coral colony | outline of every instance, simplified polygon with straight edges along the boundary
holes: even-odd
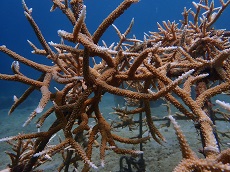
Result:
[[[138,0],[125,0],[110,13],[97,28],[94,33],[90,33],[85,22],[87,8],[82,0],[53,0],[51,11],[59,9],[64,13],[73,26],[72,32],[58,30],[58,34],[61,38],[61,43],[47,42],[32,16],[32,9],[29,9],[23,0],[24,13],[35,33],[42,47],[41,49],[28,40],[33,49],[32,53],[41,55],[53,62],[52,65],[41,64],[24,57],[9,49],[4,45],[0,45],[0,51],[6,54],[14,60],[11,67],[14,74],[0,74],[2,80],[24,83],[29,87],[20,98],[14,97],[14,103],[9,111],[9,115],[36,90],[40,90],[41,98],[37,107],[25,121],[24,126],[31,122],[35,116],[40,115],[36,125],[41,127],[48,116],[54,115],[56,119],[49,127],[47,131],[40,131],[31,133],[21,134],[0,139],[1,143],[5,141],[11,144],[15,153],[7,153],[12,161],[9,165],[10,170],[28,172],[51,160],[54,154],[63,154],[63,163],[58,167],[58,171],[67,171],[72,165],[76,170],[85,172],[98,168],[98,162],[92,161],[92,154],[96,143],[100,152],[100,167],[106,166],[106,151],[113,151],[118,154],[128,154],[139,156],[143,151],[122,148],[122,144],[137,144],[149,141],[161,144],[166,140],[154,123],[151,113],[150,102],[163,99],[180,111],[182,117],[193,121],[200,133],[203,147],[202,152],[204,158],[199,158],[191,149],[176,121],[180,116],[170,114],[165,118],[173,124],[180,146],[183,158],[174,169],[175,172],[190,171],[230,171],[230,149],[220,150],[215,124],[216,117],[211,102],[211,98],[219,94],[228,94],[230,89],[230,45],[229,40],[230,34],[227,30],[213,28],[213,26],[230,3],[230,1],[219,0],[220,6],[216,7],[214,1],[202,0],[192,3],[193,7],[189,9],[184,8],[180,23],[165,21],[157,23],[159,31],[146,33],[143,41],[128,36],[133,24],[133,19],[124,34],[113,24],[130,6],[138,2]],[[99,106],[104,93],[123,96],[126,102],[126,106],[133,106],[131,110],[118,107],[113,108],[122,120],[117,128],[127,127],[126,120],[131,120],[133,114],[143,113],[145,117],[145,122],[148,129],[149,135],[137,138],[122,137],[113,132],[113,126],[106,118],[106,114],[102,114]],[[119,42],[110,46],[106,45],[106,39],[100,46],[101,38],[110,26],[114,28],[119,38]],[[30,78],[20,71],[20,64],[24,64],[40,72],[40,77],[36,79]],[[221,110],[230,109],[229,103],[217,99],[216,104],[221,107],[219,112],[229,122],[229,115]],[[60,131],[64,134],[59,143],[53,146],[48,146],[49,141]],[[50,83],[62,84],[63,88],[51,92]],[[81,161],[85,164],[79,169],[77,161]],[[101,58],[101,63],[96,63],[94,57]],[[52,102],[52,106],[44,110],[48,102]],[[191,95],[192,87],[195,87],[195,96]],[[85,144],[80,143],[81,137],[85,138]],[[95,121],[95,125],[91,126],[89,120]],[[90,60],[94,61],[94,65],[88,65]],[[69,150],[64,155],[63,150]],[[65,42],[71,42],[73,46]]]

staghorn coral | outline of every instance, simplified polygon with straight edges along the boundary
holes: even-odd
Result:
[[[174,120],[175,129],[178,135],[184,160],[175,168],[175,171],[208,170],[229,170],[229,157],[225,162],[224,158],[228,157],[229,149],[220,153],[217,136],[214,127],[215,123],[210,98],[223,92],[229,91],[230,87],[229,56],[230,52],[229,35],[226,31],[212,28],[213,24],[217,21],[230,2],[221,0],[221,7],[216,7],[213,0],[210,4],[207,0],[197,3],[193,2],[195,10],[184,8],[182,24],[171,22],[163,22],[163,26],[158,23],[159,32],[150,32],[143,41],[127,37],[133,25],[133,19],[124,34],[112,23],[133,4],[139,0],[124,0],[97,28],[93,35],[89,32],[85,22],[87,8],[82,0],[53,0],[52,11],[58,8],[64,13],[73,26],[72,33],[59,29],[58,34],[62,39],[61,43],[47,42],[32,16],[32,9],[29,9],[23,0],[24,13],[35,33],[43,49],[39,49],[32,42],[28,41],[33,49],[33,53],[45,56],[52,61],[53,65],[40,64],[22,56],[9,49],[4,45],[0,46],[0,51],[8,55],[15,60],[11,67],[14,75],[0,74],[0,79],[27,84],[29,87],[20,98],[16,98],[9,112],[12,113],[34,90],[40,90],[42,97],[37,106],[26,121],[25,126],[38,114],[42,114],[37,122],[37,126],[42,126],[47,117],[54,114],[56,119],[47,131],[17,135],[1,139],[0,141],[18,140],[20,144],[27,140],[33,140],[33,148],[30,152],[30,156],[17,163],[13,162],[10,167],[22,165],[24,172],[33,170],[45,155],[48,157],[61,152],[64,161],[59,168],[68,171],[70,164],[77,168],[76,160],[81,160],[85,164],[82,171],[88,171],[92,168],[98,168],[92,161],[92,152],[93,146],[99,134],[101,140],[99,145],[101,166],[105,166],[105,150],[112,149],[115,153],[136,155],[144,153],[140,151],[118,147],[116,142],[128,144],[136,144],[149,140],[149,136],[135,139],[123,138],[113,133],[113,128],[101,112],[99,107],[100,101],[106,92],[116,95],[124,96],[129,102],[135,102],[142,107],[134,108],[131,114],[145,112],[147,125],[151,136],[157,143],[161,144],[166,140],[154,124],[151,114],[150,102],[155,101],[163,97],[189,119],[193,120],[197,125],[201,135],[205,160],[199,161],[189,147]],[[105,42],[102,47],[98,42],[111,24],[116,31],[120,40],[116,46],[112,45],[108,47]],[[40,76],[37,80],[28,77],[20,71],[20,62],[40,72]],[[59,131],[63,132],[64,138],[60,139],[60,142],[52,147],[48,146],[49,140]],[[50,87],[52,81],[63,85],[62,90],[51,91]],[[96,56],[102,60],[100,64],[89,65],[89,60]],[[84,132],[89,132],[87,141],[82,145],[80,139],[85,137]],[[53,101],[53,106],[43,113],[44,109],[49,101]],[[195,85],[196,89],[196,97],[192,96],[191,87]],[[95,125],[91,128],[89,124],[89,119],[95,120]],[[74,44],[64,44],[65,40]],[[67,154],[63,154],[64,149],[68,150]],[[209,84],[214,81],[218,84]],[[211,165],[217,162],[216,166]]]
[[[172,116],[169,116],[169,118],[173,124],[179,141],[183,159],[182,160],[174,170],[174,172],[178,172],[195,171],[228,171],[230,170],[229,161],[229,149],[226,150],[220,153],[219,154],[215,159],[199,159],[195,154],[190,148],[185,137],[182,132],[180,128],[180,127]]]

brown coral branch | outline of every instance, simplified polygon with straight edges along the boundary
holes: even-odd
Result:
[[[109,16],[105,19],[104,20],[100,25],[101,26],[98,26],[97,30],[94,32],[93,37],[92,39],[95,44],[97,44],[101,37],[110,25],[119,17],[123,14],[125,10],[129,8],[133,3],[139,2],[139,0],[125,0],[112,12],[111,12]]]

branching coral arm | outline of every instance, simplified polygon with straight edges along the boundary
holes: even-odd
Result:
[[[3,45],[1,46],[0,47],[0,51],[8,55],[14,59],[20,62],[37,70],[43,72],[49,72],[51,69],[51,67],[49,66],[37,63],[22,56],[7,48],[7,47]]]
[[[92,38],[94,43],[97,44],[101,37],[110,25],[119,17],[123,14],[125,10],[129,8],[133,3],[139,2],[139,0],[125,0],[111,13],[110,14],[105,20],[104,18],[104,20],[97,29],[94,33]]]

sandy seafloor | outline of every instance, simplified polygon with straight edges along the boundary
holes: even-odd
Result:
[[[163,143],[163,145],[158,144],[152,139],[143,145],[144,151],[144,158],[146,166],[146,172],[156,172],[160,171],[169,172],[173,170],[175,166],[179,163],[182,157],[176,135],[172,125],[169,127],[163,127],[159,129],[163,136],[166,138],[167,142]],[[17,133],[21,133],[36,132],[37,130],[35,125],[36,119],[31,122],[28,126],[22,128],[22,125],[26,120],[29,115],[36,107],[36,103],[31,103],[31,101],[28,105],[18,109],[10,116],[7,115],[9,109],[0,109],[0,138],[16,135]],[[202,158],[202,155],[197,151],[202,148],[201,144],[200,137],[194,126],[193,122],[188,120],[177,121],[181,127],[189,143],[192,149],[196,152],[198,156]],[[119,160],[122,155],[115,154],[112,150],[106,151],[105,166],[104,168],[99,167],[99,170],[92,170],[90,171],[113,172],[118,172],[120,169]],[[114,111],[110,108],[115,106],[114,97],[110,95],[105,95],[102,100],[101,105],[101,110],[103,114],[107,120],[118,120],[117,116],[109,113]],[[11,151],[9,145],[6,143],[0,143],[0,170],[4,169],[10,163],[10,159],[3,151]],[[62,160],[61,155],[57,154],[53,158],[53,160],[44,165],[40,166],[39,169],[42,169],[46,172],[56,171],[57,168]],[[167,115],[167,111],[165,106],[161,105],[162,102],[158,102],[158,104],[152,107],[152,115],[160,117]],[[139,132],[138,126],[136,130],[130,131],[127,127],[122,129],[117,129],[114,133],[124,137],[128,137],[137,136]],[[230,128],[229,123],[221,121],[217,121],[217,131],[226,132],[230,133]],[[221,147],[223,150],[229,147],[230,139],[219,134],[221,142]],[[98,166],[100,166],[99,149],[94,147],[93,157],[92,161]],[[46,122],[41,129],[43,132],[51,124],[54,119],[54,115],[52,115]],[[119,148],[126,148],[139,150],[139,145],[134,146],[118,143]],[[166,123],[166,120],[161,122],[154,122],[158,129],[162,123]],[[118,103],[123,99],[116,99],[116,103]],[[55,144],[55,137],[54,140],[49,144]],[[83,163],[79,161],[79,166],[81,167]],[[175,109],[172,109],[172,114],[174,113]],[[148,134],[147,131],[144,136]],[[81,171],[80,167],[78,170]],[[121,104],[124,102],[120,102]]]

